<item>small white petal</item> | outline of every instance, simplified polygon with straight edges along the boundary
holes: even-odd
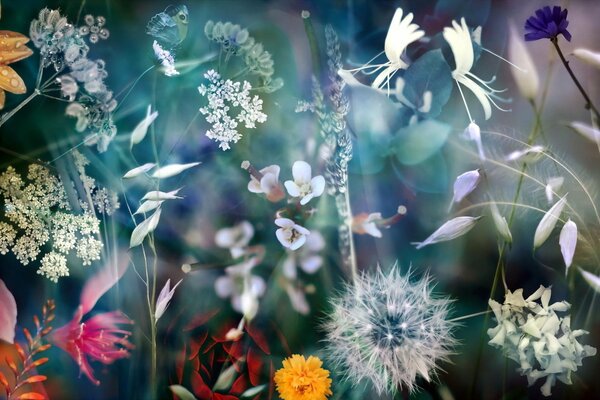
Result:
[[[524,150],[518,150],[511,153],[506,157],[506,161],[521,161],[525,163],[531,164],[537,162],[543,155],[546,149],[542,146],[536,145],[537,146],[532,146]]]
[[[473,170],[464,173],[458,176],[455,181],[453,189],[454,193],[453,198],[453,202],[459,203],[476,188],[478,184],[480,179],[480,175],[479,170]]]
[[[513,77],[520,92],[523,97],[530,100],[535,99],[539,91],[539,78],[535,64],[521,36],[515,27],[511,23],[508,49],[508,57],[511,62],[520,68],[512,67],[511,70]]]
[[[505,217],[501,215],[496,204],[497,203],[492,202],[490,206],[493,220],[496,228],[498,232],[507,243],[512,243],[512,235],[509,227]]]
[[[546,213],[538,225],[535,232],[534,237],[534,249],[538,248],[547,240],[554,228],[561,214],[566,203],[566,194],[552,207]]]
[[[324,191],[325,185],[325,180],[323,176],[319,175],[311,179],[311,182],[312,194],[314,197],[318,197],[322,195]]]
[[[145,173],[154,168],[156,164],[154,163],[147,163],[140,166],[132,169],[127,172],[123,177],[125,179],[130,179],[136,177]]]
[[[578,48],[573,51],[573,55],[574,55],[579,59],[597,68],[600,68],[600,53],[596,52],[586,49],[582,48]]]
[[[600,143],[600,130],[588,124],[581,122],[575,121],[568,125],[570,127],[585,138],[597,144]]]
[[[568,270],[572,263],[577,243],[577,226],[574,222],[569,219],[565,224],[561,230],[559,242],[561,250],[566,267],[565,274],[567,274]]]
[[[136,215],[146,213],[155,209],[159,207],[163,202],[164,201],[158,201],[148,200],[144,202],[143,202],[133,215]]]
[[[196,166],[200,164],[200,162],[193,162],[195,163],[179,164],[173,164],[162,167],[158,169],[153,173],[152,177],[158,179],[163,179],[175,176],[188,169]]]
[[[160,208],[155,211],[153,215],[145,220],[141,223],[136,226],[132,233],[130,240],[130,248],[136,247],[142,243],[144,239],[150,232],[154,231],[157,226],[160,219],[161,210]]]
[[[178,199],[182,199],[182,197],[178,196],[177,195],[180,189],[176,189],[176,190],[168,192],[156,191],[152,191],[148,192],[142,197],[141,201],[147,200],[156,201],[169,200]]]
[[[564,178],[562,177],[552,177],[547,180],[547,184],[545,188],[545,193],[549,204],[553,204],[552,203],[554,199],[554,193],[560,190],[564,182]]]
[[[293,197],[299,197],[301,193],[300,194],[300,190],[299,186],[293,181],[289,180],[284,182],[284,185],[289,195]]]
[[[467,139],[475,142],[478,150],[479,157],[481,161],[485,161],[486,159],[481,138],[480,128],[475,122],[471,122],[467,127],[464,132],[464,134]]]
[[[305,161],[295,161],[292,168],[292,173],[294,180],[297,184],[307,183],[310,182],[312,174],[311,170],[311,166]]]
[[[453,240],[465,234],[470,231],[481,217],[460,216],[446,222],[426,239],[422,242],[417,243],[413,243],[418,250],[424,247],[435,243]]]
[[[227,298],[231,296],[234,290],[234,284],[230,276],[221,276],[215,280],[215,291],[218,297],[223,298]]]
[[[586,281],[595,291],[600,293],[600,277],[587,271],[579,269],[583,277]]]
[[[136,144],[140,143],[145,137],[147,133],[148,128],[154,121],[158,115],[157,111],[151,112],[151,105],[148,105],[146,117],[141,121],[138,124],[134,129],[131,135],[130,142],[130,146],[132,147]]]

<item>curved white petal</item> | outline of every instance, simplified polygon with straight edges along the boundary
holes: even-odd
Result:
[[[488,98],[485,90],[480,87],[477,83],[470,79],[464,76],[457,79],[458,84],[462,84],[470,90],[474,94],[481,104],[484,110],[484,114],[486,120],[490,118],[492,113],[492,109],[491,104]]]

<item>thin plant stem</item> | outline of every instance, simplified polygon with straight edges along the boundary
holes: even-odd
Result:
[[[570,66],[558,44],[558,38],[553,38],[549,40],[551,41],[568,73],[583,97],[586,103],[585,108],[592,111],[597,121],[600,121],[600,114],[598,110],[594,105],[591,100],[589,96],[575,75]]]

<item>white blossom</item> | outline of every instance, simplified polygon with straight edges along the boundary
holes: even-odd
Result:
[[[254,227],[249,221],[242,221],[241,222],[232,227],[227,228],[223,228],[217,231],[215,235],[215,242],[218,247],[229,249],[233,258],[237,258],[245,254],[247,246],[254,235]]]
[[[182,281],[177,282],[171,289],[170,284],[170,280],[169,278],[159,294],[158,298],[156,299],[155,310],[155,322],[159,320],[166,310],[173,296],[176,289]]]
[[[277,218],[274,223],[280,227],[276,232],[276,237],[283,246],[292,250],[297,250],[305,244],[307,236],[311,233],[309,230],[297,224],[293,220],[286,218]]]
[[[153,43],[153,50],[155,55],[157,59],[162,65],[165,76],[172,77],[180,74],[175,67],[175,62],[174,55],[169,51],[165,49],[155,40]]]
[[[295,161],[292,168],[292,173],[294,180],[285,181],[284,184],[290,196],[297,198],[300,198],[300,204],[303,205],[307,204],[312,198],[321,196],[323,194],[325,186],[325,181],[324,177],[320,175],[313,177],[312,176],[311,166],[304,161]]]
[[[219,277],[215,282],[215,290],[218,296],[222,298],[231,298],[231,303],[234,310],[243,314],[249,319],[253,318],[258,310],[258,299],[263,296],[266,289],[266,285],[263,279],[259,276],[252,274],[252,269],[257,265],[257,257],[252,257],[247,260],[236,265],[230,266],[225,269],[226,275]]]
[[[297,271],[298,267],[307,274],[314,274],[319,270],[323,263],[323,257],[319,254],[325,247],[325,240],[321,234],[316,230],[307,236],[305,245],[296,251],[288,251],[282,266],[283,273],[285,277],[291,280],[295,280],[297,277]]]
[[[265,194],[268,200],[276,202],[282,199],[285,195],[280,184],[279,179],[280,167],[277,165],[270,165],[260,170],[259,173],[261,175],[259,180],[252,173],[250,176],[250,181],[247,187],[250,192],[260,194]]]
[[[577,242],[578,231],[577,226],[574,222],[569,219],[564,225],[561,231],[559,241],[561,251],[566,267],[565,271],[565,275],[567,274],[568,270],[572,264]]]
[[[538,225],[535,232],[534,237],[534,249],[539,248],[548,238],[556,225],[564,207],[566,203],[566,195],[554,204],[548,211],[547,211]]]
[[[456,66],[452,74],[462,94],[461,84],[470,90],[481,104],[484,110],[485,120],[490,119],[492,112],[492,105],[499,109],[501,109],[493,99],[498,99],[497,93],[502,92],[498,90],[491,88],[488,83],[470,72],[474,63],[474,55],[472,38],[464,17],[463,17],[460,24],[456,21],[452,21],[452,27],[448,27],[444,28],[443,35],[444,39],[448,42],[453,54]],[[473,120],[469,114],[470,119]]]
[[[253,88],[247,80],[242,83],[222,79],[219,73],[210,69],[204,76],[209,82],[208,86],[202,85],[198,88],[200,94],[208,99],[208,104],[199,110],[205,117],[206,121],[211,124],[211,128],[206,133],[207,137],[218,142],[221,149],[226,150],[230,148],[230,143],[237,143],[242,136],[238,129],[238,125],[242,123],[246,129],[256,129],[256,123],[264,123],[268,116],[262,112],[263,101],[256,95],[252,97],[249,91]]]
[[[566,384],[572,384],[571,376],[582,363],[583,358],[595,355],[596,349],[590,346],[580,344],[576,338],[588,333],[582,330],[571,330],[569,315],[561,316],[557,313],[567,312],[570,308],[570,304],[564,301],[550,304],[551,289],[542,286],[527,299],[523,299],[523,290],[507,291],[503,305],[491,299],[489,303],[497,322],[496,326],[487,331],[490,338],[489,344],[502,350],[506,356],[519,364],[518,372],[527,377],[529,385],[533,385],[538,379],[546,379],[540,389],[543,396],[550,396],[552,387],[557,379]]]

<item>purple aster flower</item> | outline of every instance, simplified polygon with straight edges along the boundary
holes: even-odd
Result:
[[[569,23],[567,20],[568,9],[561,10],[563,9],[559,6],[555,6],[551,9],[548,5],[534,12],[537,15],[529,17],[524,25],[527,32],[525,35],[525,41],[532,41],[545,38],[552,39],[556,39],[561,33],[569,42],[571,39],[571,33],[566,29]]]

